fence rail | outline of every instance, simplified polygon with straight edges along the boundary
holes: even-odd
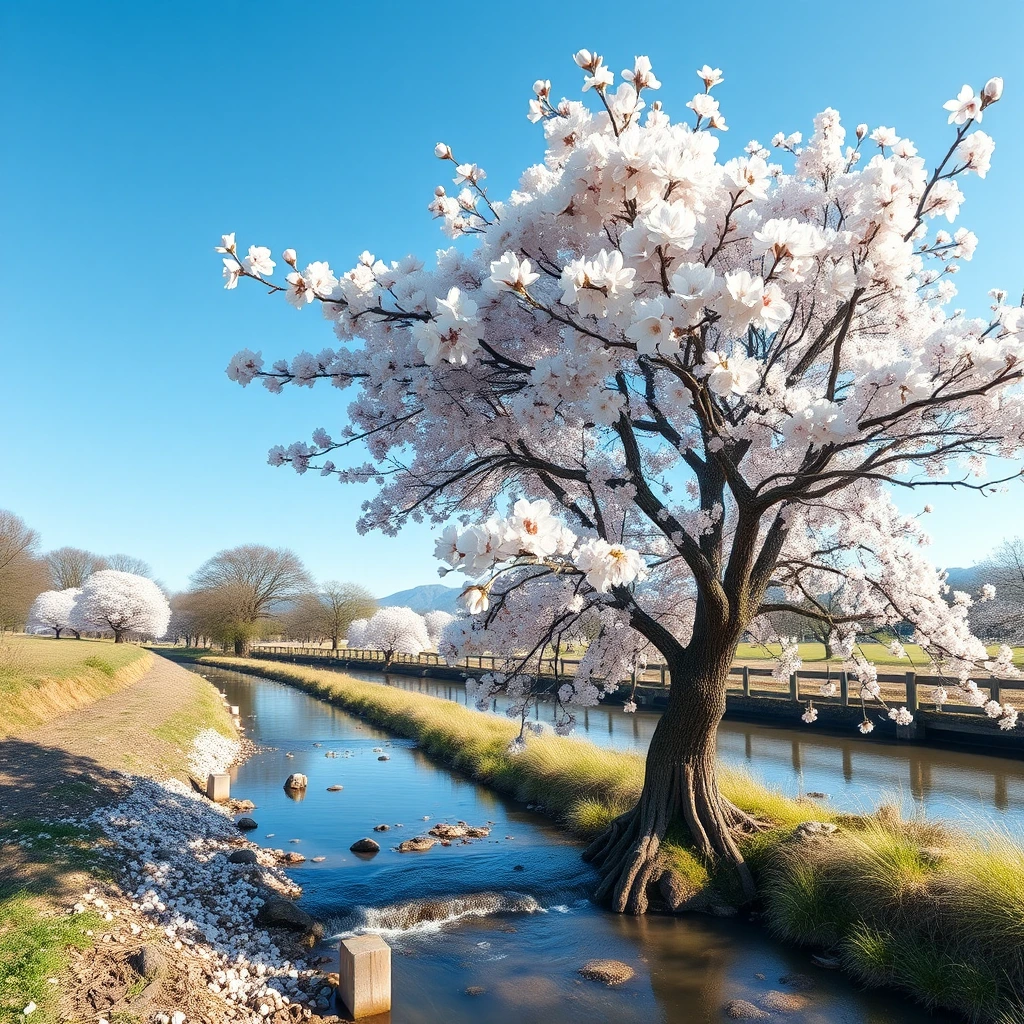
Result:
[[[731,666],[728,693],[748,697],[770,697],[800,702],[812,700],[817,704],[848,706],[860,703],[860,689],[856,677],[847,671],[827,668],[800,670],[781,680],[770,666],[738,663]],[[879,672],[877,678],[885,702],[908,707],[910,711],[939,708],[930,695],[933,688],[950,686],[948,678],[911,671]],[[341,661],[384,666],[388,661],[384,652],[377,650],[260,644],[253,647],[253,654]],[[500,670],[503,659],[492,655],[469,656],[454,664],[446,663],[437,653],[425,652],[418,655],[395,653],[390,660],[391,664],[443,667],[468,674]],[[540,677],[554,680],[574,676],[581,659],[547,657],[536,661]],[[655,663],[621,683],[628,685],[637,684],[643,687],[667,687],[670,680],[667,665]],[[990,700],[1001,702],[1006,690],[1024,690],[1024,678],[1008,680],[991,677],[981,681],[978,687],[988,691]],[[951,692],[945,705],[959,713],[985,715],[983,709],[956,701]],[[823,696],[821,686],[834,683],[836,690],[835,696]]]

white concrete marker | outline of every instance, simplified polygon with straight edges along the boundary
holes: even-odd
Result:
[[[339,946],[339,997],[355,1019],[391,1011],[391,949],[379,935],[368,934],[340,940]]]
[[[215,802],[223,802],[230,798],[230,774],[209,774],[207,782],[206,795],[211,800]]]
[[[229,709],[231,714],[236,717],[240,716],[239,715],[239,706],[231,705]]]

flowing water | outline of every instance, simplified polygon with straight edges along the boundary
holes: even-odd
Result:
[[[258,677],[204,667],[200,671],[238,705],[249,737],[266,748],[233,771],[232,795],[253,800],[259,829],[247,835],[257,843],[303,853],[309,860],[289,871],[304,890],[300,905],[327,924],[326,953],[339,935],[365,930],[382,934],[393,948],[394,1024],[521,1023],[540,1019],[562,1024],[665,1022],[699,1024],[723,1021],[722,1006],[731,999],[760,1000],[773,990],[805,997],[805,1008],[784,1017],[795,1024],[921,1024],[948,1019],[921,1011],[892,994],[862,992],[837,973],[812,966],[808,952],[781,946],[750,922],[689,915],[631,918],[605,912],[587,900],[594,876],[580,858],[580,847],[542,817],[428,761],[410,741],[400,740],[295,689]],[[393,847],[439,821],[491,824],[490,837],[421,853],[398,854]],[[578,968],[593,957],[620,960],[634,968],[636,978],[615,989],[579,977]],[[310,783],[303,799],[289,797],[282,785],[292,771],[307,774]],[[349,845],[365,835],[379,840],[382,850],[374,856],[352,854]],[[779,979],[795,972],[810,978],[814,987],[800,993]],[[626,728],[649,733],[650,719],[642,715]],[[593,740],[604,726],[591,711],[588,724]],[[386,833],[372,831],[378,823],[392,826]]]

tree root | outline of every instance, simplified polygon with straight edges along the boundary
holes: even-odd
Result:
[[[720,796],[714,783],[688,766],[682,766],[660,800],[645,791],[636,807],[615,819],[584,851],[583,858],[598,867],[601,879],[594,895],[598,901],[608,903],[619,913],[644,914],[648,906],[647,889],[661,871],[659,851],[672,818],[677,815],[683,819],[699,857],[707,862],[728,864],[737,872],[745,899],[753,899],[756,893],[753,877],[735,841],[735,836],[761,830],[767,826]]]

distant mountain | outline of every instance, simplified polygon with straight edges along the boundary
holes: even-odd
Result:
[[[963,590],[972,593],[979,588],[984,578],[984,571],[978,566],[964,568],[960,567],[946,568],[947,580],[950,587],[955,590]]]
[[[449,587],[439,584],[429,584],[394,593],[378,600],[381,607],[405,606],[421,614],[438,610],[456,614],[461,610],[457,600],[463,588],[459,587]]]

